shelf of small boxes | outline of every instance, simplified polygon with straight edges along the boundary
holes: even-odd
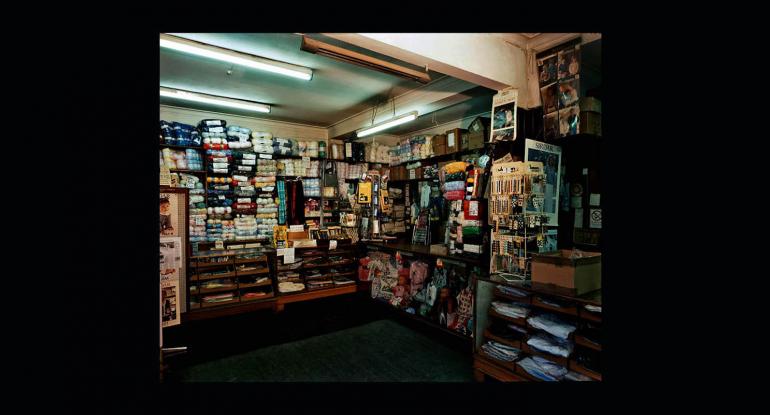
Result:
[[[520,362],[529,356],[537,356],[559,365],[571,372],[570,377],[585,380],[601,381],[602,376],[599,372],[599,355],[602,349],[600,339],[601,306],[594,301],[551,293],[522,284],[508,284],[481,277],[483,281],[498,284],[493,290],[494,302],[502,302],[526,310],[526,316],[513,317],[500,312],[491,304],[488,313],[491,324],[482,330],[485,346],[490,340],[519,350],[518,356],[512,362],[495,358],[483,349],[478,349],[476,357],[506,369],[523,379],[538,381],[543,380],[526,371]],[[575,327],[566,339],[560,339],[542,329],[532,325],[531,317],[546,316]],[[565,356],[553,354],[534,347],[527,342],[535,337],[552,345],[566,346],[569,353]]]
[[[307,239],[288,241],[294,246],[285,249],[277,248],[275,267],[277,271],[276,278],[279,296],[294,296],[319,291],[336,290],[335,294],[343,294],[356,291],[357,260],[355,254],[355,248],[350,239],[332,239],[340,235],[332,235],[330,240],[328,234],[324,235],[321,229],[323,239]],[[286,252],[293,252],[294,262],[286,264]],[[330,244],[336,244],[335,249],[330,249]],[[313,295],[307,299],[318,298]]]
[[[203,252],[190,258],[188,274],[188,288],[189,310],[194,312],[212,308],[273,298],[274,294],[267,253],[264,249],[257,248],[214,250]]]

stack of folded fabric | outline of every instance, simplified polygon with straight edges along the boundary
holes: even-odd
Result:
[[[263,239],[272,240],[274,232],[274,228],[277,224],[278,220],[274,218],[259,218],[257,227],[257,238]]]
[[[304,196],[313,197],[320,197],[320,180],[316,178],[303,178],[302,181]]]
[[[523,304],[515,303],[509,303],[494,301],[491,305],[496,312],[502,315],[514,318],[526,318],[529,314],[530,311],[527,305]]]
[[[301,283],[290,282],[286,281],[288,282],[281,282],[278,284],[278,288],[279,292],[284,293],[301,291],[305,289],[305,285]]]
[[[272,192],[275,187],[275,176],[264,176],[257,174],[251,182],[253,183],[255,188],[259,191]],[[266,161],[273,161],[271,160],[263,160]]]
[[[189,170],[203,170],[203,164],[201,154],[197,151],[193,149],[187,149],[185,152],[185,156]]]
[[[546,381],[559,381],[563,379],[568,372],[568,370],[562,366],[554,363],[547,359],[537,356],[532,356],[530,357],[526,357],[516,363],[518,365],[531,375],[539,379]]]
[[[254,131],[251,135],[253,147],[253,151],[257,153],[269,154],[273,154],[273,137],[271,133],[267,132]]]
[[[527,344],[537,350],[558,356],[567,357],[572,353],[573,347],[573,343],[571,341],[554,336],[542,333],[539,333],[532,336],[527,340]]]
[[[248,240],[255,239],[257,235],[257,225],[256,218],[253,216],[245,215],[234,219],[235,227],[235,240]]]
[[[161,166],[164,166],[170,169],[188,169],[186,157],[186,153],[181,150],[173,150],[169,148],[164,148],[160,151],[161,153]]]
[[[466,162],[460,161],[446,164],[438,174],[441,181],[445,199],[450,200],[461,200],[465,198],[465,192],[466,188],[465,183],[466,176],[465,171],[468,165]]]
[[[293,282],[295,283],[302,282],[302,280],[299,273],[295,271],[284,271],[277,274],[277,280],[280,284],[280,282]]]
[[[245,175],[249,175],[253,176],[256,170],[256,166],[257,162],[255,154],[250,152],[245,152],[236,150],[232,152],[234,164],[233,169],[233,173],[238,174]]]
[[[203,302],[206,303],[215,303],[226,302],[234,300],[234,294],[232,293],[227,293],[223,294],[213,295],[203,297]]]
[[[566,322],[555,315],[546,313],[528,318],[527,321],[532,327],[543,330],[552,335],[564,340],[568,339],[569,335],[576,329],[575,325]]]
[[[564,376],[563,380],[568,381],[592,381],[592,379],[586,376],[576,372],[571,371],[567,371],[569,372]]]
[[[227,175],[231,172],[233,158],[231,150],[217,150],[207,149],[206,153],[208,161],[208,169],[209,173]]]
[[[165,143],[170,145],[189,146],[201,146],[201,136],[194,126],[176,122],[169,123],[162,120],[160,122],[161,132]]]
[[[276,176],[298,176],[297,172],[295,169],[295,165],[294,160],[290,159],[276,159]]]
[[[525,291],[512,287],[505,285],[500,284],[495,287],[501,292],[505,294],[517,297],[522,297],[522,298],[530,296],[529,295],[529,293]]]
[[[253,147],[253,145],[250,140],[251,130],[248,128],[232,125],[227,127],[227,139],[229,148],[234,149],[249,149]]]
[[[296,154],[296,150],[297,146],[296,141],[288,138],[282,138],[274,137],[272,140],[272,153],[280,155],[292,155]]]
[[[498,360],[509,362],[516,360],[521,352],[519,349],[500,343],[490,340],[481,346],[481,349],[490,356]]]
[[[320,177],[319,172],[320,161],[311,161],[309,166],[306,171],[306,176],[309,177]]]
[[[208,219],[206,225],[206,234],[208,242],[217,241],[222,241],[224,240],[223,236],[223,232],[222,228],[221,219]]]
[[[227,144],[226,137],[227,137],[226,130],[226,121],[219,119],[204,119],[199,122],[198,129],[203,140],[204,148],[209,149],[215,149],[220,150],[227,149],[226,142]]]
[[[160,120],[160,131],[161,143],[172,145],[176,145],[176,138],[173,133],[173,129],[172,124],[164,120]]]
[[[301,156],[314,157],[318,157],[318,141],[296,141],[297,147],[297,155]]]
[[[189,211],[189,238],[191,242],[197,242],[206,241],[206,220],[207,216],[205,208],[191,208]]]

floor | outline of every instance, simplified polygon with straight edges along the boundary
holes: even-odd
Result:
[[[287,305],[284,312],[277,314],[268,311],[199,322],[194,322],[178,327],[176,331],[164,335],[166,346],[188,345],[189,353],[169,358],[168,382],[333,382],[340,381],[359,382],[368,381],[391,382],[473,382],[471,355],[465,345],[453,337],[412,321],[402,320],[363,296],[348,296]]]

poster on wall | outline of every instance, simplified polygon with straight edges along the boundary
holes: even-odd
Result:
[[[514,141],[516,138],[516,119],[518,90],[513,88],[509,88],[499,92],[493,97],[492,120],[492,124],[490,142],[499,141]]]
[[[180,254],[180,260],[178,273],[179,277],[177,292],[178,300],[177,305],[180,313],[186,312],[187,290],[185,254],[187,254],[188,228],[188,213],[189,189],[181,188],[173,188],[161,187],[159,191],[160,203],[160,215],[159,220],[160,228],[159,232],[161,240],[170,237],[174,237],[178,238],[180,242],[178,247]]]
[[[569,45],[545,56],[537,59],[541,100],[543,104],[544,123],[543,140],[550,140],[571,135],[579,134],[579,124],[580,110],[578,105],[580,96],[580,45]]]
[[[179,297],[181,269],[182,265],[182,241],[180,237],[160,237],[160,274],[161,296],[161,321],[162,327],[166,327],[180,324],[180,301]]]
[[[543,86],[557,80],[557,55],[553,54],[537,60],[538,70],[538,77],[540,86]]]
[[[558,52],[557,63],[558,61],[558,79],[564,79],[578,74],[580,66],[578,60],[579,54],[575,48],[569,48]]]
[[[162,192],[161,190],[160,197],[160,236],[179,236],[180,225],[178,215],[177,215],[179,203],[180,193]]]
[[[543,209],[543,215],[548,216],[548,221],[547,226],[558,226],[558,214],[561,159],[561,147],[535,140],[525,139],[525,161],[538,161],[543,163],[545,178]],[[538,213],[536,207],[532,208],[528,206],[527,213]]]

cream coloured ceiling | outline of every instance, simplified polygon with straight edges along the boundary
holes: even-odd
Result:
[[[305,81],[170,50],[160,48],[160,86],[175,88],[269,104],[272,108],[271,113],[256,115],[264,118],[320,126],[328,126],[340,120],[361,112],[391,97],[400,95],[423,85],[418,82],[356,66],[300,50],[301,35],[285,33],[251,33],[247,34],[225,33],[169,33],[174,35],[217,46],[311,68],[314,72],[311,81]],[[197,104],[161,97],[161,104],[215,111],[224,109],[206,104]],[[343,45],[347,48],[412,68],[417,67],[350,45]],[[255,115],[251,112],[228,109],[224,112],[242,115]],[[341,43],[320,35],[309,35],[314,38],[331,43]],[[443,78],[442,74],[430,72],[432,80]]]

